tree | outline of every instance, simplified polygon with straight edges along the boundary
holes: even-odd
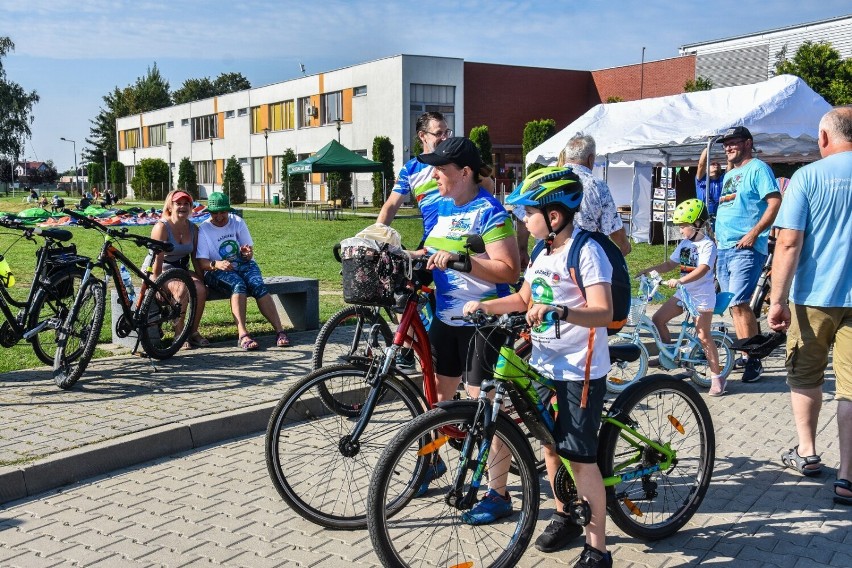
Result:
[[[137,199],[160,201],[164,200],[168,190],[168,166],[164,160],[157,158],[146,158],[141,161],[135,169],[135,173],[134,177],[131,181],[131,186]]]
[[[556,122],[552,119],[542,119],[527,122],[523,132],[522,149],[525,160],[526,155],[535,148],[554,135],[556,131]],[[540,164],[532,164],[526,168],[526,175],[544,166]]]
[[[281,179],[284,180],[284,184],[285,196],[288,200],[288,207],[292,201],[304,201],[306,198],[306,192],[304,175],[300,174],[289,175],[287,170],[287,166],[298,161],[294,152],[291,148],[287,148],[284,153],[282,159]]]
[[[394,181],[393,158],[394,148],[390,138],[383,136],[378,136],[374,138],[372,149],[372,160],[380,162],[384,165],[380,172],[374,172],[372,176],[374,190],[373,191],[372,201],[374,206],[379,207],[383,206],[386,194],[393,186]],[[384,177],[384,185],[381,183]]]
[[[125,193],[124,189],[126,185],[126,168],[124,164],[118,161],[114,161],[110,163],[109,169],[110,183],[113,189],[115,196],[118,197],[123,196]]]
[[[489,128],[485,125],[473,127],[470,131],[469,138],[475,144],[479,151],[482,162],[490,166],[493,164],[492,149],[492,144],[490,139]]]
[[[10,183],[13,178],[13,165],[12,160],[5,156],[0,156],[0,183]]]
[[[181,88],[175,91],[172,96],[175,104],[180,104],[204,99],[251,88],[250,82],[240,73],[222,73],[212,82],[208,76],[200,79],[192,78],[185,80]]]
[[[40,184],[54,184],[58,179],[59,175],[52,160],[49,160],[44,163],[43,167],[33,172],[31,180],[33,183]]]
[[[217,96],[249,89],[251,88],[251,84],[249,80],[240,73],[236,72],[229,73],[223,73],[219,75],[213,83],[214,91]]]
[[[607,98],[605,102],[609,104],[609,103],[613,103],[624,102],[624,100],[622,97],[615,95],[607,97]]]
[[[341,200],[342,207],[350,207],[352,203],[352,183],[351,172],[330,172],[327,176],[326,181],[329,192],[329,200]]]
[[[833,105],[839,105],[852,103],[852,59],[842,60],[839,53],[829,42],[815,42],[807,41],[799,46],[791,61],[786,58],[786,46],[776,54],[775,74],[791,74],[799,77],[828,102]]]
[[[229,194],[231,202],[237,204],[241,204],[246,202],[246,191],[244,174],[236,157],[232,155],[226,162],[225,170],[223,180],[223,191]]]
[[[30,127],[34,120],[32,112],[34,106],[40,99],[36,91],[26,92],[19,84],[8,80],[1,60],[10,52],[14,50],[14,44],[9,37],[0,36],[0,154],[5,154],[16,158],[22,154],[24,140],[31,138],[32,133]]]
[[[685,92],[694,92],[711,90],[713,87],[712,80],[700,76],[695,79],[696,80],[688,79],[685,83],[683,88]]]
[[[188,157],[184,157],[179,164],[178,173],[178,182],[177,187],[189,193],[196,201],[199,197],[197,175],[195,168]]]
[[[97,185],[101,185],[104,183],[105,179],[103,168],[103,164],[92,162],[87,165],[89,175],[88,176],[88,180],[91,186]]]

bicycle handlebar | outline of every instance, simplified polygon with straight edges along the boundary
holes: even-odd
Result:
[[[171,243],[160,241],[139,235],[129,233],[126,227],[120,230],[107,227],[96,221],[69,209],[63,209],[63,212],[67,214],[86,228],[92,228],[100,231],[109,236],[114,238],[133,241],[137,246],[147,248],[156,251],[171,252],[175,246]]]
[[[47,239],[63,242],[67,242],[73,238],[73,233],[64,229],[43,229],[39,227],[31,227],[25,226],[20,220],[3,217],[0,220],[0,224],[4,227],[23,231],[28,239],[33,235],[40,236]]]
[[[455,320],[459,320],[471,323],[478,327],[491,327],[500,328],[509,331],[515,331],[527,328],[526,317],[525,313],[511,313],[499,315],[486,314],[483,310],[478,310],[470,314],[462,316],[455,316],[450,319]]]

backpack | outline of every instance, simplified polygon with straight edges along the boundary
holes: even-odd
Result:
[[[612,267],[612,278],[611,289],[613,304],[613,319],[607,326],[607,333],[611,336],[620,331],[626,324],[630,308],[631,296],[631,285],[630,276],[625,259],[617,245],[605,234],[581,229],[577,233],[569,249],[567,266],[571,277],[585,299],[585,290],[579,268],[581,249],[590,238],[599,244],[605,253]],[[531,254],[531,263],[544,249],[544,241],[538,241]]]

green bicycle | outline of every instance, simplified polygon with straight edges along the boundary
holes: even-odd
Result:
[[[525,323],[523,315],[489,316],[479,313],[464,318],[478,326],[478,333],[498,333],[505,338],[492,380],[484,385],[476,401],[448,401],[414,419],[387,445],[372,475],[367,507],[368,526],[375,551],[384,566],[514,566],[531,541],[539,511],[539,481],[528,439],[502,410],[509,398],[530,432],[543,443],[553,444],[551,411],[538,396],[533,381],[552,387],[553,381],[539,374],[512,351],[512,346]],[[715,436],[708,408],[696,391],[678,378],[663,373],[638,379],[604,410],[599,440],[598,461],[606,485],[608,513],[617,526],[632,537],[654,540],[670,536],[686,524],[700,506],[710,482],[714,464]],[[460,518],[478,502],[480,490],[487,490],[488,455],[496,439],[504,445],[515,469],[509,475],[507,487],[513,499],[513,514],[491,525],[470,526]],[[584,503],[579,501],[568,462],[564,459],[553,490],[577,524],[584,524]],[[448,472],[432,481],[428,494],[415,498],[414,494],[437,459],[444,460]],[[636,345],[609,346],[625,358],[638,357]]]

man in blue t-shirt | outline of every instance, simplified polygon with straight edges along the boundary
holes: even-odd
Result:
[[[739,339],[754,337],[758,332],[756,318],[749,304],[768,254],[768,234],[782,201],[773,172],[767,164],[753,156],[753,139],[749,130],[741,125],[726,131],[719,139],[724,148],[730,169],[725,175],[719,202],[715,229],[718,247],[717,276],[721,289],[734,294],[730,304],[736,334]],[[761,361],[755,357],[744,361],[743,382],[753,382],[759,379],[763,371]]]
[[[822,386],[830,348],[834,348],[833,361],[835,376],[840,459],[834,490],[834,502],[852,506],[852,363],[852,225],[848,218],[852,208],[852,107],[838,107],[827,113],[819,123],[818,143],[822,160],[803,167],[792,175],[775,226],[778,230],[772,273],[771,303],[767,323],[778,332],[788,329],[786,368],[799,444],[781,456],[783,464],[805,475],[816,475],[822,470],[822,464],[815,446],[816,430],[823,396]],[[788,306],[788,295],[793,304]]]

